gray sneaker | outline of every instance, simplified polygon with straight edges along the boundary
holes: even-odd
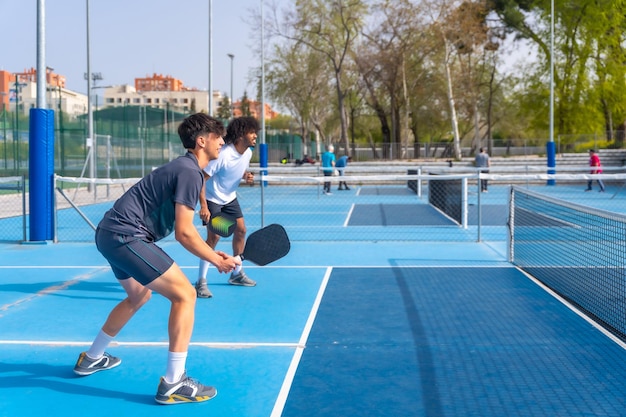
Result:
[[[195,284],[196,293],[198,298],[210,298],[213,296],[211,292],[208,288],[207,282],[206,279],[199,279]]]
[[[244,286],[253,287],[251,286],[256,286],[256,282],[248,277],[242,269],[238,274],[231,274],[231,275],[228,281],[230,285]]]
[[[209,400],[213,398],[217,395],[217,390],[213,387],[203,385],[197,381],[189,377],[184,373],[180,381],[172,384],[167,383],[163,377],[161,378],[154,401],[160,404],[168,405],[184,403],[201,402]]]
[[[99,371],[111,369],[117,366],[121,363],[121,359],[112,356],[105,352],[101,358],[97,359],[92,359],[86,355],[86,351],[80,354],[74,369],[75,373],[82,376],[87,376]]]

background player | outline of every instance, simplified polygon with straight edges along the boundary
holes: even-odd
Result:
[[[206,180],[205,187],[206,199],[200,199],[200,216],[203,221],[208,224],[210,217],[221,212],[227,214],[236,219],[236,227],[232,237],[233,256],[240,255],[244,251],[246,232],[246,227],[242,211],[237,198],[237,189],[242,179],[251,186],[254,182],[254,174],[248,171],[249,165],[252,155],[252,149],[256,144],[259,123],[255,118],[244,116],[232,120],[228,127],[224,140],[226,144],[221,150],[218,159],[210,162],[204,171]],[[206,260],[200,259],[198,279],[195,285],[197,296],[201,298],[208,298],[213,296],[208,287],[206,277],[208,272],[209,264]],[[238,264],[228,281],[231,285],[246,286],[255,286],[256,282],[249,278],[244,271],[241,265]],[[211,248],[215,248],[221,236],[212,232],[207,225],[207,237],[206,242]]]

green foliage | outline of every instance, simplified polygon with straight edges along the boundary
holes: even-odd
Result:
[[[225,95],[222,101],[221,101],[216,113],[216,117],[217,117],[223,120],[229,120],[231,117],[231,101],[229,97]]]
[[[241,113],[242,111],[242,116],[251,116],[250,105],[250,101],[247,95],[247,91],[244,91],[244,94],[241,101],[240,108]]]

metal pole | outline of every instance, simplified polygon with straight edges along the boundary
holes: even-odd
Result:
[[[209,0],[209,18],[208,29],[209,33],[208,48],[208,113],[211,117],[213,114],[212,85],[212,0]]]
[[[551,49],[550,56],[550,106],[549,125],[550,123],[549,132],[549,141],[546,146],[546,149],[548,174],[556,174],[556,152],[554,140],[554,19],[554,14],[555,10],[554,5],[554,0],[551,0],[551,6],[550,43],[551,43],[550,48]],[[546,185],[555,185],[555,180],[548,180]]]
[[[264,49],[265,51],[264,38],[264,17],[263,0],[260,0],[261,4],[261,113],[261,138],[260,143],[265,145],[265,63],[265,56]]]
[[[18,79],[18,75],[16,73],[15,82],[16,101],[15,112],[15,131],[13,139],[13,152],[14,170],[17,175],[19,168],[20,153],[19,148],[20,144],[19,119],[19,98],[21,90],[21,87]]]
[[[4,97],[2,97],[3,103],[3,138],[4,162],[4,166],[5,172],[7,169],[7,129],[6,108],[6,104],[4,101]],[[1,95],[4,96],[7,94],[3,92],[2,91]]]
[[[554,142],[554,11],[555,13],[554,4],[554,0],[551,0],[551,12],[550,41],[550,103],[549,138],[550,142]]]
[[[233,67],[234,55],[232,54],[228,54],[229,59],[230,58],[231,62],[230,87],[230,98],[231,120],[234,116],[234,108],[233,87]]]
[[[267,167],[267,150],[265,142],[265,93],[264,89],[265,75],[265,67],[264,63],[265,59],[264,48],[265,48],[264,41],[264,15],[263,0],[260,0],[261,18],[261,123],[260,154],[260,167]],[[262,177],[267,174],[267,170],[261,170],[261,226],[265,226],[264,217],[264,189],[266,184]]]
[[[37,15],[37,108],[42,109],[47,109],[46,103],[47,71],[45,63],[45,0],[38,0]]]
[[[89,0],[86,0],[86,33],[87,55],[87,73],[86,77],[87,81],[88,109],[88,136],[86,144],[88,150],[89,166],[89,176],[91,179],[95,178],[95,149],[93,125],[92,96],[92,83],[90,59],[90,40],[89,17]],[[92,183],[89,183],[89,188],[90,192],[94,188]]]

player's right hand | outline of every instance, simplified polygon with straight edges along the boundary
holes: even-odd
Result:
[[[220,273],[228,273],[233,271],[237,265],[241,265],[241,259],[238,257],[233,257],[221,251],[215,251],[222,259],[219,263],[215,265]]]

